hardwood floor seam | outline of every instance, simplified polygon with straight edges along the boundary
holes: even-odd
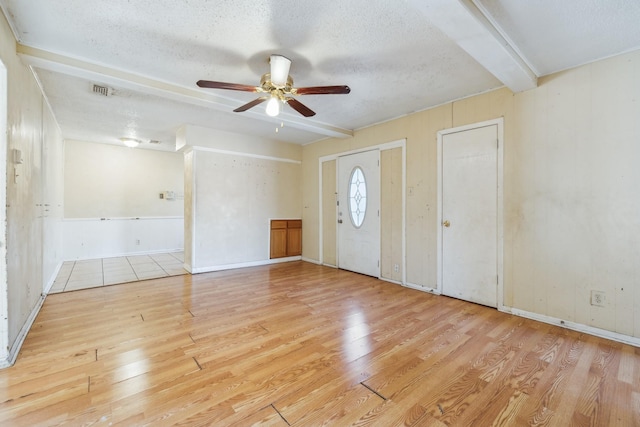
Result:
[[[364,382],[360,382],[360,384],[373,393],[385,401],[389,400],[388,399],[388,398],[384,396],[380,393],[375,390],[369,386]]]
[[[287,425],[287,426],[291,426],[291,424],[289,422],[280,411],[276,408],[274,404],[269,405],[273,408],[280,417]]]

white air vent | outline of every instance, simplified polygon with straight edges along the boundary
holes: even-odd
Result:
[[[149,143],[152,144],[160,144],[161,142],[157,140],[149,140]]]
[[[93,92],[99,95],[104,96],[111,96],[113,91],[112,89],[108,87],[95,84],[93,86]]]

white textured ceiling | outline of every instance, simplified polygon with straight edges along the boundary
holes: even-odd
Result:
[[[640,47],[640,0],[397,0],[304,1],[298,0],[169,1],[165,0],[0,0],[2,7],[16,35],[23,60],[34,67],[66,138],[115,144],[121,136],[135,136],[144,140],[160,140],[163,148],[171,149],[178,126],[192,124],[297,143],[307,143],[331,136],[348,136],[352,130],[505,85],[519,91],[535,85],[536,77]],[[255,98],[255,94],[197,88],[195,81],[202,79],[257,85],[262,74],[268,71],[268,56],[273,53],[283,54],[293,60],[290,73],[296,86],[350,85],[350,95],[303,96],[298,99],[318,114],[306,119],[289,108],[277,119],[266,118],[262,105],[242,114],[231,110]],[[90,92],[94,82],[114,88],[112,97],[101,97]],[[275,132],[283,121],[286,126]]]
[[[540,76],[571,68],[614,55],[640,48],[640,0],[538,0],[534,1],[516,0],[480,0],[480,4],[508,36],[534,71]]]

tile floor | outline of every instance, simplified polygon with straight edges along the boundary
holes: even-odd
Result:
[[[174,252],[148,255],[129,256],[64,262],[49,293],[57,293],[129,282],[162,277],[189,274],[183,267],[184,257],[184,252]]]

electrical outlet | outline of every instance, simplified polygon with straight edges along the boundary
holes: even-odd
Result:
[[[605,292],[601,291],[592,290],[591,293],[591,305],[596,306],[603,307],[605,306],[606,296]]]
[[[140,245],[140,240],[138,239],[136,239],[135,242],[136,245]]]
[[[394,272],[399,272],[399,266],[400,265],[396,264],[394,266]]]

